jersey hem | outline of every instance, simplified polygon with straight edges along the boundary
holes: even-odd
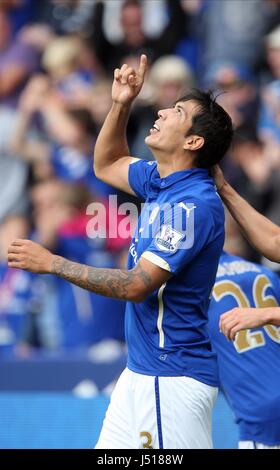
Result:
[[[163,373],[161,372],[142,370],[136,367],[131,367],[130,365],[126,365],[129,370],[138,374],[157,377],[189,377],[194,379],[200,382],[213,387],[217,387],[219,386],[219,382],[211,381],[209,381],[195,374],[189,373],[184,373],[183,371],[180,373],[174,373],[174,371],[167,371]]]
[[[239,438],[239,442],[245,441],[249,441],[270,446],[280,445],[280,439],[277,441],[270,441],[262,438],[258,436],[258,437],[246,435]]]

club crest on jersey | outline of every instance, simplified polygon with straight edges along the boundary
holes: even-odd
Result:
[[[176,230],[169,225],[163,225],[160,230],[155,239],[155,242],[157,246],[161,251],[168,252],[175,252],[178,248],[179,243],[183,239],[184,235],[184,234]]]

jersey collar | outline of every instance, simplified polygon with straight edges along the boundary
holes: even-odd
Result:
[[[191,180],[192,185],[195,180],[210,180],[211,178],[209,174],[209,170],[202,168],[190,168],[192,169],[183,170],[175,172],[167,176],[168,177],[161,178],[157,170],[156,170],[154,178],[151,185],[155,188],[162,189],[162,190],[168,188],[181,181],[188,182],[185,180]]]

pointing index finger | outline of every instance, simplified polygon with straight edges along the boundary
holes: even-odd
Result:
[[[142,80],[144,80],[145,75],[147,68],[147,56],[144,54],[142,54],[140,59],[140,63],[138,71],[139,78]]]

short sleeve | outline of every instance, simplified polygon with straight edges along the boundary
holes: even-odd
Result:
[[[148,196],[149,184],[151,180],[153,173],[157,170],[157,166],[155,161],[149,161],[138,159],[134,159],[136,160],[129,165],[128,180],[129,184],[132,189],[139,198],[143,200],[146,200]]]
[[[204,202],[194,200],[191,202],[180,202],[174,205],[167,213],[161,214],[157,229],[151,243],[141,256],[154,264],[173,273],[177,273],[182,269],[211,241],[217,236],[212,215]]]

